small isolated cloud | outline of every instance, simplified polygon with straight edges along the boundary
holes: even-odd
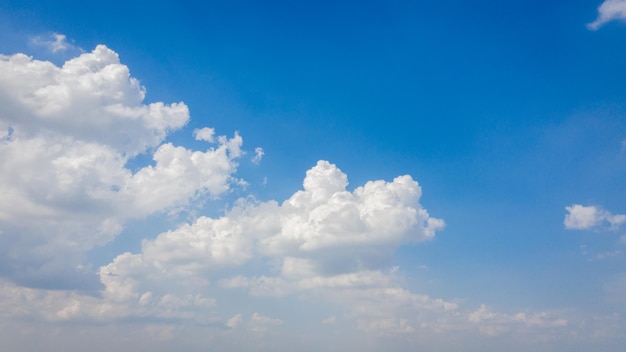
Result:
[[[626,215],[620,214],[614,215],[607,211],[599,207],[593,206],[585,206],[578,204],[573,204],[573,205],[565,207],[568,213],[565,217],[564,224],[566,229],[573,230],[580,230],[589,229],[601,226],[606,223],[610,224],[610,229],[616,229],[626,221]]]
[[[256,149],[255,147],[255,156],[252,158],[252,162],[256,164],[259,164],[265,153],[261,147],[257,147]]]
[[[626,0],[605,0],[598,8],[598,16],[595,21],[591,22],[586,26],[591,30],[596,30],[606,23],[615,20],[626,20]]]
[[[200,140],[212,143],[214,142],[214,138],[215,130],[212,128],[205,127],[201,129],[195,129],[193,133],[194,137],[196,140]]]
[[[236,315],[232,317],[228,320],[226,325],[227,325],[228,328],[233,329],[239,326],[242,322],[243,321],[242,314],[236,314]]]
[[[56,33],[52,33],[46,36],[37,36],[32,39],[32,43],[37,46],[44,47],[54,53],[65,51],[72,49],[78,49],[73,45],[67,42],[67,38],[64,34]]]

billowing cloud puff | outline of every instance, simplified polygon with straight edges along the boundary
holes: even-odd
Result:
[[[338,298],[336,291],[383,289],[397,284],[394,274],[386,271],[394,250],[404,243],[428,240],[445,225],[442,220],[431,217],[419,204],[421,190],[418,184],[408,176],[401,176],[391,182],[372,181],[351,191],[347,190],[347,176],[334,165],[326,161],[321,161],[306,173],[302,188],[281,204],[273,201],[259,202],[252,199],[242,199],[223,216],[218,218],[200,217],[194,222],[161,234],[154,239],[143,241],[141,253],[120,255],[111,263],[100,268],[100,279],[105,288],[104,297],[129,307],[129,312],[146,309],[144,302],[159,302],[167,293],[181,297],[195,297],[198,293],[206,291],[213,280],[224,290],[244,289],[252,296],[287,296],[295,293],[310,291],[327,292],[331,301]],[[257,275],[224,276],[224,272],[246,272],[248,263],[253,263]],[[438,304],[423,296],[424,305]],[[455,306],[441,301],[446,308]]]
[[[281,262],[281,277],[268,280],[276,285],[289,286],[284,280],[300,280],[296,286],[307,287],[342,285],[349,286],[363,281],[363,277],[340,276],[345,274],[364,273],[382,268],[388,264],[394,249],[405,243],[428,240],[445,225],[442,220],[431,217],[418,203],[421,193],[419,185],[408,176],[401,176],[391,182],[371,181],[351,192],[346,190],[348,177],[334,165],[326,161],[321,161],[307,172],[303,184],[304,190],[298,191],[280,205],[273,201],[262,203],[243,199],[223,217],[215,219],[202,216],[191,225],[184,225],[175,230],[161,234],[155,240],[144,240],[142,253],[133,255],[151,270],[159,272],[162,278],[170,274],[203,276],[222,267],[239,266],[258,256]],[[103,271],[121,280],[125,276],[106,267]]]
[[[145,90],[136,78],[131,77],[128,67],[120,63],[117,53],[100,44],[90,53],[86,53],[68,61],[60,68],[49,62],[35,60],[23,54],[0,56],[0,97],[2,128],[12,128],[17,136],[31,137],[42,133],[68,135],[76,137],[82,141],[107,146],[127,156],[134,156],[160,144],[169,131],[180,128],[186,124],[189,118],[189,111],[184,103],[165,104],[161,103],[143,104]]]
[[[594,206],[585,206],[578,204],[574,204],[565,208],[568,213],[565,217],[564,224],[566,229],[582,230],[594,228],[602,225],[606,222],[608,222],[612,230],[617,228],[626,221],[626,215],[619,214],[615,215],[601,208]]]
[[[93,51],[69,60],[61,67],[20,54],[0,57],[0,171],[0,232],[0,275],[13,278],[27,285],[48,285],[45,280],[54,281],[61,287],[73,287],[62,276],[71,276],[81,271],[82,255],[95,246],[107,243],[120,233],[126,220],[185,205],[191,200],[203,197],[215,197],[227,191],[237,164],[234,160],[241,155],[242,138],[236,134],[233,138],[219,137],[216,144],[204,151],[194,151],[163,142],[169,132],[183,127],[189,121],[189,111],[184,103],[165,104],[160,102],[144,104],[145,90],[120,61],[117,53],[100,44]],[[127,162],[141,153],[151,153],[155,164],[133,171],[127,167]],[[203,140],[212,142],[207,133],[210,129],[203,129]]]
[[[626,20],[626,0],[605,0],[598,8],[598,16],[596,20],[588,25],[588,28],[592,30],[596,30],[603,25],[608,22],[615,20]]]

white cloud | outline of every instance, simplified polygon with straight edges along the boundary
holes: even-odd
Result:
[[[212,128],[205,127],[201,129],[195,129],[193,133],[194,136],[196,140],[200,140],[205,141],[212,143],[214,142],[214,138],[215,130]]]
[[[120,61],[117,53],[100,44],[92,52],[79,55],[60,67],[46,61],[39,61],[21,54],[9,56],[0,55],[0,127],[3,137],[0,142],[0,229],[7,234],[0,239],[0,274],[28,285],[44,285],[54,281],[60,287],[77,287],[75,283],[88,282],[89,268],[75,269],[83,260],[84,253],[95,246],[109,242],[121,232],[126,221],[170,209],[187,206],[193,200],[219,196],[230,188],[237,165],[235,159],[241,155],[242,138],[236,134],[231,139],[220,135],[217,146],[203,151],[194,151],[163,142],[169,132],[186,126],[190,112],[185,104],[144,103],[145,90]],[[126,165],[131,158],[144,153],[151,153],[155,164],[132,171]]]
[[[164,104],[160,102],[144,105],[145,90],[136,78],[131,77],[128,67],[120,63],[118,54],[100,44],[90,53],[86,53],[67,61],[61,68],[49,62],[35,60],[22,54],[8,56],[0,55],[0,101],[2,105],[2,119],[5,126],[14,128],[15,137],[30,137],[43,134],[69,136],[87,143],[94,143],[114,149],[129,158],[159,145],[170,131],[183,127],[189,120],[189,112],[185,103]]]
[[[610,225],[610,229],[618,229],[626,220],[626,215],[620,214],[614,215],[604,209],[594,206],[585,206],[578,204],[574,204],[565,208],[568,213],[565,217],[564,224],[566,229],[582,230],[594,228],[602,225],[606,222]]]
[[[52,33],[44,37],[40,36],[35,37],[30,41],[35,45],[45,47],[54,53],[65,51],[72,49],[77,49],[75,46],[67,42],[67,38],[64,34],[56,33]]]
[[[567,229],[586,229],[597,226],[602,220],[599,211],[596,207],[592,206],[584,206],[576,204],[565,208],[568,212],[564,220],[564,224]]]
[[[256,149],[255,147],[255,156],[252,158],[252,162],[256,164],[259,164],[265,153],[261,147],[257,147]]]
[[[125,253],[118,256],[110,263],[100,268],[100,281],[104,288],[101,299],[59,296],[50,307],[63,312],[63,319],[95,319],[92,313],[108,306],[113,320],[124,317],[149,316],[155,319],[185,319],[198,322],[215,316],[214,308],[220,303],[206,294],[212,279],[217,279],[218,287],[223,290],[244,289],[252,297],[287,297],[298,293],[315,292],[328,300],[343,304],[357,311],[364,306],[388,307],[374,317],[355,314],[355,318],[367,326],[386,326],[390,323],[374,323],[372,319],[393,319],[400,310],[383,302],[409,302],[414,309],[455,309],[456,304],[413,294],[398,287],[397,268],[387,271],[394,249],[403,244],[431,239],[437,230],[443,228],[443,221],[429,216],[419,203],[421,192],[419,185],[408,176],[401,176],[390,182],[372,181],[351,191],[346,190],[347,178],[336,166],[322,160],[306,173],[302,188],[281,204],[273,201],[259,203],[253,199],[242,199],[220,218],[201,217],[192,223],[143,241],[141,253]],[[252,262],[260,276],[237,275],[220,279],[222,271],[245,273],[245,266]],[[268,322],[259,315],[250,320],[261,326]],[[161,160],[157,149],[154,159]]]
[[[626,20],[626,0],[605,0],[598,8],[598,16],[594,22],[588,24],[587,27],[592,30],[596,30],[606,23],[615,20]]]
[[[263,203],[242,199],[221,218],[200,217],[192,225],[184,225],[175,230],[164,233],[151,240],[143,240],[141,254],[124,254],[100,271],[112,273],[117,285],[129,275],[133,277],[146,270],[156,277],[203,277],[221,268],[242,266],[255,257],[281,262],[281,277],[262,276],[254,278],[235,277],[221,282],[224,287],[249,286],[252,292],[258,295],[284,295],[297,289],[323,287],[346,287],[379,284],[387,279],[377,271],[388,264],[395,248],[404,243],[428,240],[444,225],[442,220],[430,217],[418,202],[421,192],[419,185],[408,176],[397,177],[393,182],[373,181],[350,192],[346,190],[347,178],[336,166],[321,160],[316,166],[309,170],[303,183],[305,190],[298,191],[280,205],[273,201]],[[133,261],[121,260],[133,256]],[[108,287],[108,278],[102,281]],[[126,267],[118,266],[128,262]]]

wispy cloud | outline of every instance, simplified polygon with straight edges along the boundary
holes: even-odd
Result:
[[[252,162],[256,164],[259,164],[264,155],[265,154],[263,149],[261,147],[257,147],[256,149],[255,147],[255,155],[252,159]]]
[[[608,22],[616,20],[626,20],[626,0],[605,0],[598,8],[598,16],[595,21],[591,22],[586,26],[591,30],[596,30]]]
[[[38,36],[34,37],[31,41],[34,45],[46,48],[52,52],[55,53],[71,50],[75,50],[82,51],[81,49],[72,44],[68,42],[66,35],[58,33],[52,33],[42,36]]]

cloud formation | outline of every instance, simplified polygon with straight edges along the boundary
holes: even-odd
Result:
[[[263,149],[260,147],[256,147],[255,150],[255,155],[252,159],[252,162],[256,164],[259,164],[264,155],[265,154]]]
[[[10,277],[27,285],[47,285],[46,281],[55,281],[62,287],[72,287],[67,276],[87,274],[80,266],[86,250],[109,242],[121,232],[126,221],[188,204],[190,200],[206,197],[216,197],[228,190],[237,166],[236,160],[241,154],[242,138],[236,134],[233,138],[219,137],[216,144],[203,151],[195,151],[163,142],[169,133],[186,125],[189,119],[189,110],[184,103],[144,103],[145,90],[120,61],[117,53],[100,44],[92,52],[82,54],[59,67],[50,62],[36,60],[23,54],[8,56],[0,55],[0,128],[3,132],[0,141],[0,192],[0,227],[4,233],[0,240],[0,276]],[[155,163],[133,171],[126,166],[137,155],[149,153]],[[84,278],[73,281],[89,282]]]
[[[596,20],[588,24],[587,27],[592,30],[596,30],[608,22],[616,20],[626,20],[626,0],[605,0],[598,8],[598,16]]]
[[[188,210],[193,203],[219,197],[233,188],[238,159],[244,154],[242,137],[236,133],[231,137],[218,136],[212,127],[193,130],[194,139],[207,144],[206,150],[193,150],[167,142],[168,135],[189,123],[189,108],[183,103],[145,103],[145,90],[112,50],[102,45],[59,66],[20,54],[0,58],[0,203],[0,322],[24,319],[32,322],[98,324],[121,322],[146,322],[144,332],[160,340],[171,340],[181,326],[212,328],[224,334],[248,333],[260,339],[276,329],[287,329],[294,315],[265,307],[291,304],[325,311],[311,323],[340,329],[349,326],[373,336],[405,336],[422,332],[478,331],[488,335],[530,328],[565,328],[567,321],[545,312],[499,313],[482,305],[478,310],[463,308],[459,299],[445,299],[411,291],[404,284],[401,270],[393,265],[394,252],[403,245],[428,241],[446,226],[444,221],[431,215],[421,204],[422,188],[410,175],[399,176],[390,181],[376,180],[349,189],[348,176],[332,163],[321,159],[306,172],[301,188],[282,201],[241,198],[219,216],[190,216],[191,220],[159,234],[145,234],[139,250],[117,254],[110,262],[94,270],[84,257],[93,248],[110,242],[120,234],[130,220],[174,210]],[[586,226],[603,221],[619,224],[625,219],[600,212],[602,220],[592,220],[574,204],[570,213],[572,226]],[[260,162],[264,149],[256,147],[253,162]],[[140,164],[136,159],[147,156],[152,162]]]
[[[219,276],[219,271],[226,268],[241,267],[250,261],[261,259],[269,273],[272,265],[279,271],[276,276],[261,275],[249,277],[240,275],[219,280],[222,288],[243,288],[257,296],[284,296],[298,291],[322,288],[344,288],[385,286],[392,280],[380,271],[389,265],[394,251],[400,244],[428,240],[445,225],[442,220],[431,217],[418,203],[421,192],[419,185],[408,176],[397,177],[393,182],[371,181],[351,192],[346,190],[347,178],[336,166],[326,161],[321,161],[308,171],[303,183],[304,189],[297,192],[281,204],[274,201],[258,202],[253,199],[242,199],[221,218],[200,217],[195,222],[161,234],[152,240],[143,240],[141,254],[121,254],[110,264],[101,268],[100,273],[107,295],[136,299],[165,283],[156,281],[179,281],[182,289],[188,283],[194,283],[187,288],[192,291],[208,279]]]
[[[33,38],[32,41],[33,45],[44,47],[54,53],[65,51],[72,49],[77,49],[75,46],[67,42],[67,38],[64,34],[56,33],[52,33],[47,37],[38,36]]]
[[[582,230],[596,228],[608,222],[610,229],[618,229],[626,220],[626,215],[620,214],[614,215],[607,211],[597,206],[585,206],[578,204],[574,204],[565,208],[568,213],[567,213],[564,220],[564,225],[566,229],[575,230]]]

